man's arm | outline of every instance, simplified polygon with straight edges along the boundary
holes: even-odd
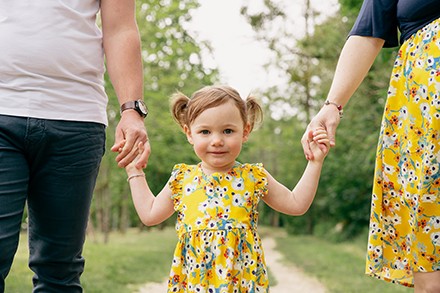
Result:
[[[101,11],[103,38],[103,43],[106,60],[107,70],[116,93],[120,104],[121,105],[128,101],[143,100],[143,69],[141,53],[141,45],[138,27],[136,22],[135,5],[135,0],[101,0]],[[147,140],[147,134],[143,118],[134,110],[129,109],[124,111],[121,115],[121,119],[116,129],[115,140],[114,146],[119,145],[121,141],[125,140],[124,146],[123,150],[119,153],[116,159],[120,167],[124,167],[136,157],[137,153],[137,145],[141,142],[145,143],[145,148],[143,154],[136,164],[140,168],[145,167],[147,162],[150,151],[150,146]],[[118,148],[112,147],[112,151],[118,152]]]

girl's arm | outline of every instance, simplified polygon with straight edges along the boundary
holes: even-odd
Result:
[[[275,210],[290,215],[303,215],[309,208],[314,199],[317,190],[323,162],[315,161],[313,160],[308,162],[307,166],[300,180],[292,191],[280,183],[267,172],[268,186],[268,193],[262,198],[266,203]]]
[[[142,222],[144,224],[148,226],[157,225],[170,217],[174,212],[174,206],[171,198],[172,192],[168,184],[163,188],[159,194],[155,196],[150,189],[143,170],[137,167],[137,162],[141,157],[145,149],[143,142],[137,145],[138,149],[138,154],[137,158],[127,165],[125,169],[126,171],[134,205],[138,215]],[[116,147],[121,152],[126,140],[122,140]]]
[[[318,186],[324,159],[329,150],[329,142],[326,131],[322,128],[318,128],[313,132],[309,132],[308,136],[311,141],[311,150],[314,156],[314,159],[309,161],[301,178],[295,187],[292,191],[276,180],[270,173],[266,171],[268,183],[268,193],[262,198],[266,203],[274,209],[280,212],[291,215],[302,215],[308,210],[315,196]],[[319,145],[324,146],[320,148]]]
[[[166,185],[157,196],[152,193],[148,185],[146,178],[143,176],[133,177],[129,181],[133,202],[138,215],[144,225],[149,226],[157,225],[170,217],[174,212],[174,206],[171,197],[172,193],[167,183]],[[127,171],[129,177],[134,174],[140,174],[141,170],[131,174]]]

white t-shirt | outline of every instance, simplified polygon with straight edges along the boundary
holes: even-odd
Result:
[[[106,113],[107,97],[104,88],[103,76],[104,72],[104,56],[102,42],[102,34],[96,23],[96,16],[100,7],[100,0],[0,0],[0,114],[47,119],[97,122],[107,125],[107,117]]]

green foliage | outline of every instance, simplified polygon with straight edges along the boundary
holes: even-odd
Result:
[[[328,19],[322,24],[314,26],[314,30],[306,32],[304,38],[295,40],[292,35],[284,31],[279,31],[275,34],[270,26],[274,15],[284,17],[285,26],[294,21],[283,15],[277,13],[283,5],[272,0],[270,5],[266,5],[266,11],[257,24],[253,23],[252,15],[246,15],[262,39],[271,32],[268,45],[278,57],[272,65],[285,73],[288,78],[288,85],[281,88],[272,88],[264,93],[268,105],[267,110],[272,114],[266,115],[267,130],[262,132],[262,136],[267,136],[268,147],[258,154],[273,175],[289,187],[293,187],[297,180],[302,174],[305,163],[299,141],[307,123],[322,106],[326,98],[341,49],[353,24],[362,1],[341,1],[341,12]],[[263,206],[261,215],[263,222],[284,226],[292,233],[327,235],[336,240],[348,239],[357,236],[368,224],[376,145],[385,98],[395,50],[382,50],[366,79],[346,107],[344,117],[337,131],[337,145],[326,159],[316,199],[308,212],[303,217],[294,217],[282,215],[274,222],[275,216]],[[309,18],[315,14],[312,7],[305,7]],[[282,119],[278,121],[269,116],[281,112]],[[284,42],[287,37],[292,42]],[[280,108],[291,110],[283,112]],[[264,137],[257,137],[261,142]],[[291,141],[298,142],[292,145]],[[249,12],[243,8],[244,13]]]
[[[341,10],[343,14],[356,15],[357,15],[362,5],[363,1],[364,0],[339,0],[339,2],[341,6]]]

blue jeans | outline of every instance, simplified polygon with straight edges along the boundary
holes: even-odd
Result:
[[[35,274],[33,278],[34,292],[82,292],[80,277],[84,269],[84,260],[82,253],[91,200],[101,160],[105,147],[105,126],[97,123],[48,120],[0,115],[0,293],[5,291],[5,279],[9,272],[18,245],[19,235],[26,199],[28,204],[29,242],[30,257],[29,266]]]

